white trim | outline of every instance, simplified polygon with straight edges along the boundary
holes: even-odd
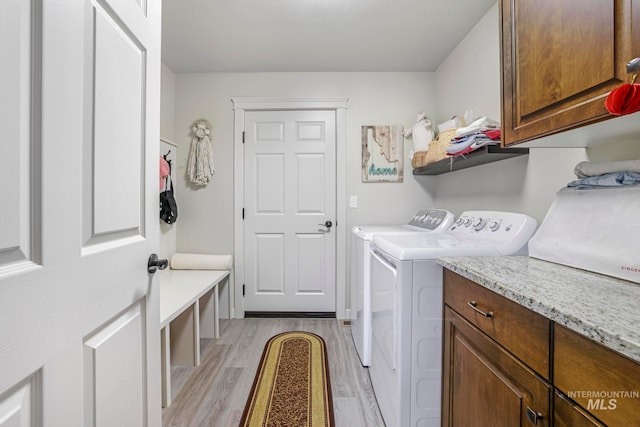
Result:
[[[234,110],[250,110],[254,111],[267,110],[321,110],[325,109],[332,110],[347,109],[346,104],[349,98],[231,98],[234,105]]]
[[[244,281],[244,232],[242,220],[242,214],[244,194],[244,153],[242,139],[245,111],[282,110],[334,110],[336,114],[336,230],[337,235],[336,244],[336,318],[341,319],[346,319],[346,195],[346,143],[347,139],[346,114],[348,98],[232,98],[234,114],[234,274],[233,288],[229,291],[234,295],[231,318],[244,318],[244,307],[242,293],[242,285]]]
[[[346,253],[347,231],[346,208],[346,158],[347,136],[347,111],[346,104],[347,100],[345,100],[343,106],[336,108],[336,180],[337,184],[336,193],[336,209],[337,221],[336,231],[337,235],[336,260],[336,317],[339,319],[347,319],[346,314]]]
[[[160,138],[160,141],[165,143],[171,146],[176,148],[178,147],[177,143],[176,143],[164,138]]]
[[[242,139],[244,127],[244,109],[234,109],[234,198],[233,207],[234,229],[234,264],[233,268],[234,276],[233,287],[228,290],[233,297],[232,304],[232,313],[230,313],[230,318],[244,318],[244,301],[242,293],[242,287],[245,281],[244,276],[244,232],[242,216],[244,193],[244,149]]]

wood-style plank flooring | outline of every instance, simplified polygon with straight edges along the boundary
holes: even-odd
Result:
[[[354,348],[349,327],[334,319],[310,319],[289,318],[285,319],[244,319],[222,320],[220,338],[213,340],[203,340],[202,347],[201,364],[197,367],[172,367],[173,402],[163,413],[163,427],[193,427],[197,426],[224,427],[238,426],[265,343],[272,336],[285,331],[308,331],[321,336],[327,345],[336,427],[371,427],[384,426],[371,386],[368,370],[362,367]]]

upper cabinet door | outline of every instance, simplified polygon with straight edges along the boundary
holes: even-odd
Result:
[[[502,108],[503,144],[508,145],[522,142],[611,118],[604,106],[604,101],[611,90],[631,79],[626,70],[626,62],[640,55],[640,1],[627,0],[501,0]]]

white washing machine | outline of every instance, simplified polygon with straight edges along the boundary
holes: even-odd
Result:
[[[517,213],[486,211],[467,211],[461,215],[449,229],[441,233],[394,236],[374,236],[371,246],[372,355],[369,372],[376,397],[387,427],[440,427],[441,399],[442,302],[442,268],[436,261],[438,257],[520,255],[527,254],[527,243],[538,225],[532,217]]]
[[[446,210],[434,209],[425,209],[415,214],[409,223],[401,225],[363,226],[356,226],[352,227],[351,264],[351,305],[354,312],[351,328],[352,336],[358,355],[363,366],[370,366],[371,360],[371,320],[370,287],[370,244],[374,235],[395,235],[412,234],[418,232],[426,233],[446,230],[454,223],[454,214]]]

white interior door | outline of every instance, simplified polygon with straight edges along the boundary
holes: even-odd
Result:
[[[1,206],[0,243],[0,426],[161,426],[158,291],[145,267],[150,253],[158,249],[158,147],[159,141],[160,1],[139,0],[5,0],[0,3],[0,159]]]
[[[336,126],[335,111],[246,111],[245,117],[244,171],[245,193],[244,197],[245,273],[245,312],[335,312],[336,286],[335,262],[336,240],[335,224],[336,212]]]

